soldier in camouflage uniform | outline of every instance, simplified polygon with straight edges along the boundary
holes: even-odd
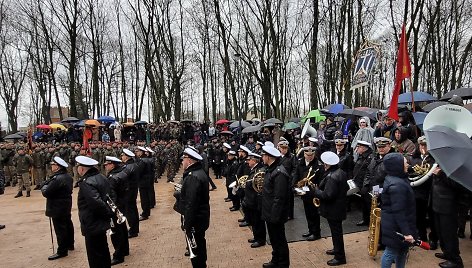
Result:
[[[52,175],[51,167],[50,164],[55,156],[59,156],[58,150],[54,147],[51,146],[47,148],[46,159],[46,172],[48,177]]]
[[[30,196],[31,187],[30,180],[30,171],[33,165],[33,160],[31,156],[27,155],[23,147],[18,147],[18,151],[13,160],[14,165],[15,165],[18,176],[18,194],[14,197],[17,198],[23,196],[22,191],[24,186],[27,192],[26,197]]]
[[[45,173],[46,158],[43,151],[41,149],[40,145],[33,145],[34,150],[32,154],[31,155],[33,162],[33,177],[35,186],[34,190],[39,190],[40,186],[43,182],[46,174]]]
[[[73,174],[74,183],[77,183],[79,179],[79,176],[77,171],[77,167],[75,162],[75,158],[80,155],[81,147],[79,143],[75,143],[74,146],[74,150],[71,152],[69,161],[67,162],[71,164],[68,166],[72,166],[72,173],[70,174]]]
[[[156,164],[155,172],[156,170],[155,179],[156,181],[163,175],[164,171],[164,161],[163,161],[165,154],[164,156],[164,151],[166,146],[164,141],[160,140],[154,149],[155,153],[155,166]]]
[[[176,174],[178,170],[177,171],[176,164],[175,164],[177,160],[175,159],[179,157],[178,152],[177,144],[176,140],[172,140],[170,144],[169,146],[168,144],[168,150],[166,156],[167,179],[167,182],[173,182]]]
[[[15,145],[9,142],[6,146],[5,152],[3,156],[5,165],[4,169],[5,177],[5,186],[10,186],[15,187],[17,184],[17,177],[16,168],[13,162],[13,159],[16,153],[15,150]]]

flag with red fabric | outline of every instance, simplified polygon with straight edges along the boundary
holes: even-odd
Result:
[[[388,112],[388,116],[398,121],[398,98],[400,94],[402,83],[405,78],[411,77],[411,66],[408,51],[407,38],[404,23],[402,27],[402,32],[400,38],[397,60],[395,80],[394,89],[390,105]]]

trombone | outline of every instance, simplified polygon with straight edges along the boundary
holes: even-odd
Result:
[[[195,230],[193,226],[190,231],[190,234],[191,236],[188,235],[186,230],[182,228],[184,232],[187,245],[189,252],[189,258],[192,259],[198,256],[196,255],[193,252],[197,247],[196,241],[194,236]],[[183,215],[182,216],[182,226],[184,226],[185,219]]]

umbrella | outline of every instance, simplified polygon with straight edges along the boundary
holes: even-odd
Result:
[[[423,123],[427,115],[427,113],[425,112],[416,112],[411,114],[413,115],[416,125],[422,129],[423,127]]]
[[[76,127],[85,127],[85,120],[81,120],[79,121],[74,123],[73,126]]]
[[[41,125],[37,125],[36,128],[41,129],[50,129],[52,128],[48,125],[44,124],[39,124]]]
[[[472,158],[470,157],[472,154],[472,142],[467,135],[463,134],[445,126],[436,125],[424,131],[428,142],[428,152],[432,155],[446,175],[466,188],[472,191]]]
[[[221,130],[220,135],[235,135],[230,131],[222,131]]]
[[[435,101],[437,102],[432,102],[424,106],[422,109],[424,112],[429,112],[438,107],[444,105],[449,104],[448,102],[440,101]]]
[[[29,135],[25,132],[18,132],[14,134],[17,134],[25,138]]]
[[[345,118],[340,116],[336,116],[334,119],[335,122],[340,122],[344,121]]]
[[[231,128],[238,128],[240,124],[240,122],[238,121],[236,121],[232,123],[228,126]],[[245,121],[241,121],[241,127],[244,128],[251,126],[251,124]]]
[[[191,123],[194,121],[191,119],[184,119],[179,122],[183,123]]]
[[[22,139],[26,138],[24,137],[23,136],[16,133],[15,134],[11,134],[4,137],[3,139],[6,140],[16,140]]]
[[[339,104],[338,103],[334,104],[331,104],[327,106],[322,109],[323,110],[329,113],[333,114],[337,114],[343,110],[346,109],[350,108],[350,107],[343,104]]]
[[[293,122],[287,122],[289,123],[285,123],[284,127],[283,125],[283,130],[288,130],[295,129],[300,127],[297,123]]]
[[[454,95],[460,96],[463,100],[472,99],[472,88],[458,88],[447,93],[440,98],[442,100],[448,100]]]
[[[64,123],[66,123],[77,122],[81,120],[75,117],[66,117],[68,118],[65,118],[60,122]]]
[[[134,122],[127,122],[122,125],[125,127],[133,127],[134,126]]]
[[[98,120],[92,119],[88,119],[90,120],[87,120],[83,123],[87,126],[99,127],[101,125],[100,122],[96,121]]]
[[[100,116],[97,120],[101,122],[110,123],[114,122],[116,121],[114,117],[108,116]]]
[[[301,118],[299,117],[292,117],[294,118],[290,118],[289,122],[299,123],[301,120]]]
[[[53,130],[57,130],[57,128],[61,128],[59,129],[64,130],[66,129],[66,127],[62,125],[57,123],[54,123],[49,125]]]
[[[170,120],[166,122],[171,123],[179,124],[181,122],[174,120]]]
[[[271,118],[264,121],[265,124],[269,123],[278,124],[284,124],[282,123],[284,122],[279,119],[275,118]]]
[[[261,127],[261,123],[260,125],[251,126],[247,127],[242,130],[242,133],[250,133],[260,131]]]
[[[362,117],[366,116],[370,118],[368,113],[367,112],[356,109],[345,109],[339,113],[337,114],[342,115],[350,115]]]
[[[133,124],[137,125],[144,125],[149,124],[145,121],[138,121]]]
[[[435,101],[438,99],[433,96],[425,92],[415,91],[413,93],[414,102],[428,102]],[[398,103],[412,103],[412,98],[411,100],[412,94],[411,92],[405,92],[407,93],[400,94],[398,98]]]
[[[230,123],[230,121],[226,119],[221,119],[215,122],[216,126],[217,125]]]
[[[367,117],[373,120],[377,121],[377,119],[376,115],[379,111],[380,110],[376,108],[366,107],[356,107],[355,110],[362,111],[366,113],[367,113]]]

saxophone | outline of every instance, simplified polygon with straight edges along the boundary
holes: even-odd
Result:
[[[379,209],[377,200],[378,196],[374,194],[375,195],[372,195],[371,207],[370,216],[369,228],[368,247],[368,252],[370,256],[375,258],[376,255],[378,250],[378,244],[380,233],[381,211],[380,207]]]

